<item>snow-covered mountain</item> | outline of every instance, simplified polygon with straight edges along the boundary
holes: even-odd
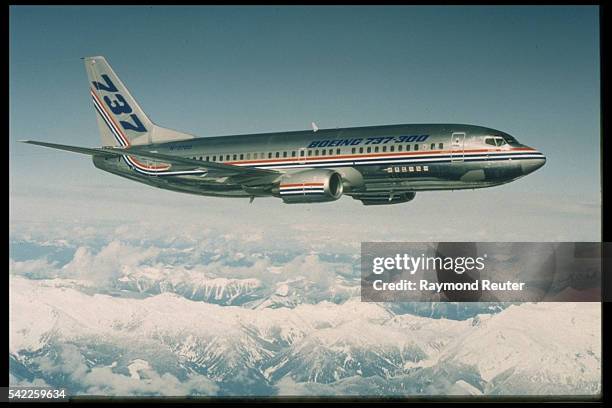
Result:
[[[154,295],[167,292],[177,294],[188,299],[213,303],[229,305],[238,305],[258,299],[267,292],[264,286],[260,280],[252,278],[239,279],[233,278],[210,277],[198,272],[165,267],[162,274],[157,268],[142,268],[136,272],[127,273],[113,282],[113,289],[120,291],[139,293],[145,295]]]
[[[305,394],[415,395],[420,394],[596,394],[600,392],[601,345],[599,303],[551,303],[512,305],[503,310],[462,320],[436,319],[409,314],[399,314],[388,304],[366,303],[354,297],[336,302],[323,300],[316,303],[292,303],[284,306],[278,299],[290,297],[293,290],[307,284],[300,280],[281,283],[264,301],[239,306],[223,305],[192,299],[176,291],[156,290],[141,298],[85,293],[69,281],[60,279],[34,280],[12,275],[10,279],[10,329],[9,346],[11,382],[16,383],[44,382],[51,385],[68,387],[73,393],[94,394],[236,395]],[[235,282],[226,281],[216,289],[214,280],[202,286],[215,296],[231,299]],[[254,279],[251,285],[235,286],[240,293],[263,290]]]

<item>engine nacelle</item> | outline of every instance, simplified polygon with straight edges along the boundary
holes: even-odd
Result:
[[[343,180],[341,175],[333,170],[323,169],[312,169],[283,175],[278,186],[273,191],[276,195],[282,198],[285,203],[310,203],[336,201],[343,195]]]

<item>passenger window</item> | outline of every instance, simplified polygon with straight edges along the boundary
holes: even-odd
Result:
[[[406,151],[410,151],[411,150],[410,146],[411,147],[410,145],[406,145]]]
[[[376,147],[375,145],[374,152],[378,152],[379,151],[379,147],[377,145]]]
[[[272,158],[272,152],[269,152],[268,154],[268,158]]]
[[[237,160],[237,155],[235,154],[233,154],[233,160]]]
[[[206,161],[209,161],[209,156],[206,156]]]
[[[303,157],[304,155],[304,150],[300,150],[300,156]]]
[[[341,149],[339,148],[336,149],[336,154],[339,155],[340,155],[341,151]]]
[[[285,152],[287,151],[283,152],[283,157],[287,157],[287,152]]]
[[[312,151],[310,150],[308,150],[308,156],[311,156],[312,155]]]
[[[280,157],[280,153],[279,152],[275,152],[275,157],[278,158]]]
[[[364,150],[363,147],[360,147],[359,149],[359,153],[363,153]]]
[[[396,146],[392,145],[390,147],[390,152],[394,152],[395,151],[395,147]]]
[[[324,156],[326,155],[326,150],[324,149],[322,149],[321,155]]]
[[[244,158],[244,154],[240,154],[240,160],[243,160]]]
[[[353,147],[351,150],[351,153],[354,154],[356,153],[356,148]]]
[[[432,151],[433,150],[435,149],[435,143],[432,143],[430,147]]]
[[[317,148],[314,152],[314,155],[317,156],[319,155],[319,151]]]
[[[443,150],[443,143],[439,143],[439,149],[442,150]]]
[[[216,156],[213,156],[213,160],[211,161],[216,161]]]
[[[398,145],[398,149],[397,147],[398,152],[402,151],[402,145]]]
[[[296,157],[296,151],[292,151],[291,157],[292,155],[292,157]]]
[[[419,145],[417,144],[414,145],[414,150],[417,151],[419,150]]]

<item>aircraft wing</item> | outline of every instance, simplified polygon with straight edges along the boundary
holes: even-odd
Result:
[[[127,148],[128,149],[110,147],[104,148],[88,148],[27,140],[22,140],[21,142],[93,156],[99,156],[116,157],[127,156],[140,157],[161,162],[186,169],[203,170],[211,170],[215,177],[232,177],[234,182],[243,179],[251,184],[258,184],[257,181],[268,182],[282,173],[274,170],[239,166],[207,161],[202,161],[193,159],[158,153],[155,151],[149,151],[143,146]]]

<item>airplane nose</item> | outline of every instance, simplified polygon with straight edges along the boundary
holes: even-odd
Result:
[[[525,160],[521,163],[522,165],[523,172],[525,175],[533,172],[542,167],[546,162],[546,157],[542,154],[538,152],[538,154],[542,157],[533,158]]]

